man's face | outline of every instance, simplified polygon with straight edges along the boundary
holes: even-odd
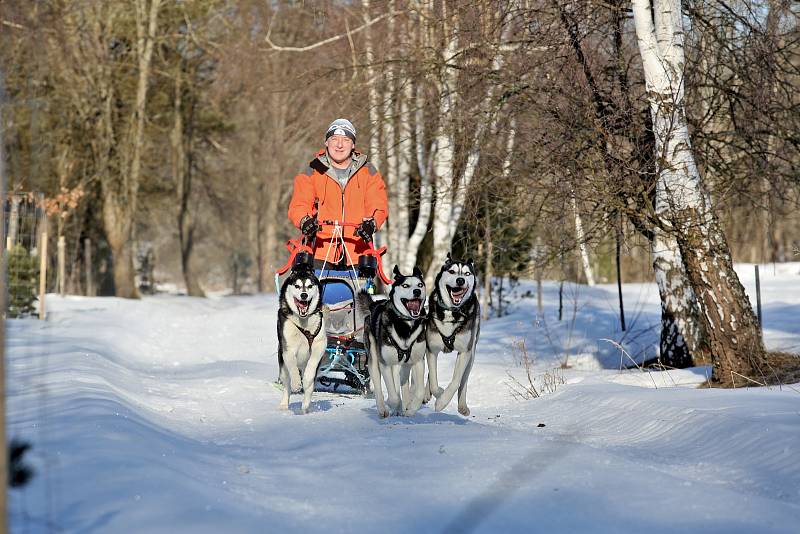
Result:
[[[342,135],[333,135],[325,143],[329,156],[334,163],[338,164],[342,164],[348,161],[352,153],[354,146],[354,142],[349,137]]]

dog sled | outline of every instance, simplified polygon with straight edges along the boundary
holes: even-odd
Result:
[[[290,253],[287,263],[276,272],[275,279],[276,286],[280,292],[280,276],[300,266],[312,266],[322,286],[322,297],[325,319],[326,349],[317,371],[316,390],[340,393],[367,393],[370,387],[370,380],[364,336],[364,315],[356,304],[356,296],[362,289],[372,294],[377,288],[376,282],[391,284],[383,269],[382,258],[386,251],[386,247],[375,248],[372,240],[364,241],[368,248],[359,258],[357,263],[353,262],[344,244],[344,231],[356,228],[357,224],[323,219],[319,224],[331,228],[330,244],[340,244],[345,256],[344,267],[340,264],[335,265],[326,257],[324,261],[315,263],[314,253],[316,238],[302,237],[288,241],[286,246]]]

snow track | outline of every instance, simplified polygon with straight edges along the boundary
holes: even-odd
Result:
[[[508,372],[524,381],[524,371],[516,365],[512,341],[524,338],[537,359],[535,374],[545,372],[568,350],[587,351],[600,338],[617,336],[597,313],[611,296],[599,287],[579,296],[585,301],[576,320],[574,341],[547,354],[546,348],[568,337],[554,330],[547,343],[527,321],[532,304],[523,303],[512,317],[486,322],[469,388],[471,417],[460,417],[453,402],[443,414],[424,407],[416,417],[378,419],[372,398],[316,393],[310,415],[299,416],[300,396],[295,396],[288,412],[277,410],[280,394],[271,384],[277,376],[274,296],[200,299],[161,296],[136,302],[113,299],[51,298],[51,319],[10,321],[8,331],[9,435],[31,441],[35,477],[28,487],[11,493],[12,530],[16,532],[408,532],[590,531],[595,532],[795,532],[800,518],[800,394],[789,389],[699,390],[693,387],[705,380],[705,369],[653,374],[610,370],[564,370],[567,383],[543,398],[519,402],[510,396]],[[779,342],[799,344],[800,326],[791,332],[782,322]],[[450,380],[453,357],[441,357],[440,381]],[[657,313],[657,300],[637,304],[646,313]],[[788,303],[799,317],[800,304]]]

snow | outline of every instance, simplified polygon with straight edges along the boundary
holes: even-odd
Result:
[[[425,407],[413,418],[378,419],[373,398],[315,393],[310,415],[300,415],[300,395],[293,395],[290,413],[278,409],[274,295],[201,299],[164,295],[135,300],[48,296],[49,320],[12,320],[7,323],[8,432],[34,445],[27,458],[37,473],[29,485],[9,493],[12,532],[506,532],[797,532],[800,515],[800,386],[729,390],[696,389],[710,373],[708,367],[658,373],[619,369],[656,354],[660,305],[655,284],[624,285],[628,332],[619,332],[616,285],[566,286],[563,321],[557,321],[558,283],[544,283],[544,317],[537,317],[535,298],[517,298],[508,316],[485,322],[469,386],[470,418],[458,415],[455,398],[442,414]],[[770,350],[800,352],[800,263],[761,267],[766,345]],[[513,397],[511,376],[524,385],[523,342],[540,392],[546,374],[559,377],[553,392],[526,401]],[[738,265],[739,276],[755,302],[753,265]],[[440,357],[440,379],[445,386],[455,358]],[[536,285],[524,282],[520,294]]]

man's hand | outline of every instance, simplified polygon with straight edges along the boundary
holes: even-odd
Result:
[[[307,214],[300,222],[300,229],[303,234],[307,237],[311,238],[315,237],[317,233],[321,228],[317,221],[316,217],[313,217]]]
[[[373,218],[367,218],[362,221],[356,228],[354,234],[359,237],[366,242],[372,241],[372,236],[376,230],[376,226],[375,222]]]

